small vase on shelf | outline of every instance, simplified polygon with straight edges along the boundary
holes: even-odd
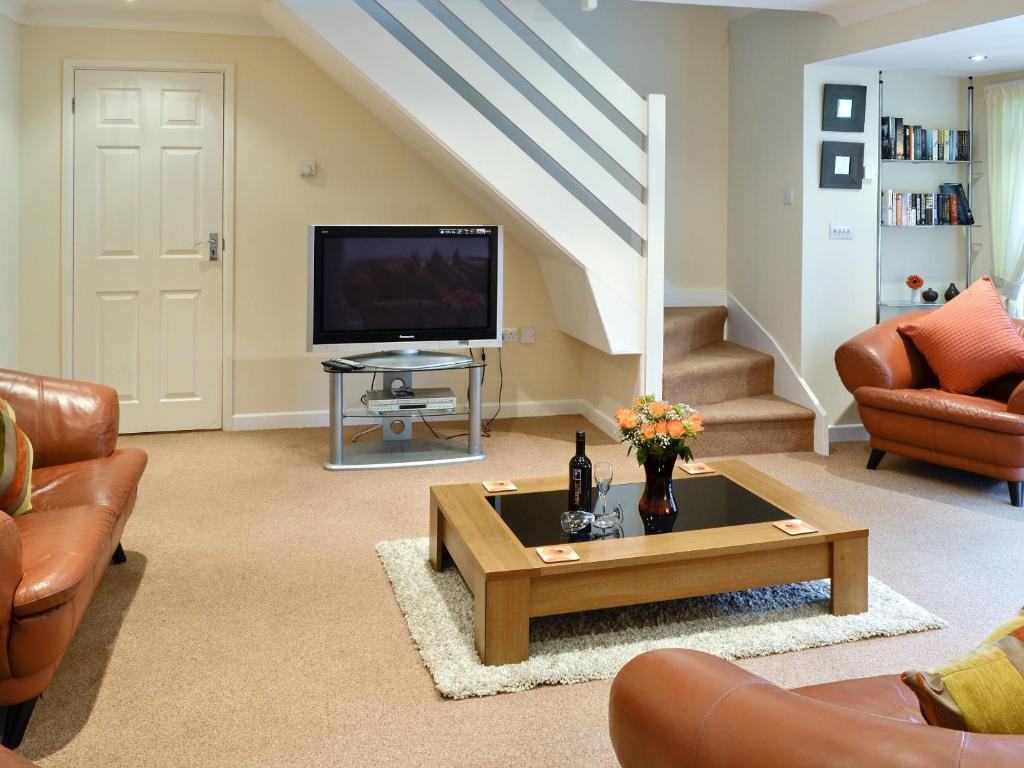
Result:
[[[932,304],[936,302],[939,296],[938,292],[931,288],[926,288],[922,293],[922,298],[924,302],[928,304]]]
[[[912,274],[907,276],[905,284],[909,292],[909,300],[911,304],[917,304],[921,303],[921,290],[924,285],[924,281],[922,277],[916,274]]]
[[[956,286],[955,283],[951,282],[945,292],[944,297],[947,302],[950,301],[958,296],[960,292]]]

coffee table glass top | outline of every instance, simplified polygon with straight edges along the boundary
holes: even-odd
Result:
[[[488,500],[501,518],[525,547],[630,537],[725,527],[792,519],[790,515],[722,475],[676,479],[673,483],[678,512],[674,517],[643,516],[637,511],[644,484],[625,484],[613,486],[608,495],[608,511],[620,504],[623,511],[623,524],[603,531],[592,526],[578,534],[570,535],[562,530],[560,519],[567,506],[567,490],[490,496]],[[601,514],[596,487],[591,493],[596,513]]]

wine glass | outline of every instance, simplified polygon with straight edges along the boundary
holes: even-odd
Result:
[[[607,508],[609,493],[613,478],[613,465],[609,462],[597,462],[594,466],[593,475],[597,486],[599,497],[600,513],[592,523],[597,527],[603,529],[612,527],[621,522],[621,517],[617,522],[613,515],[609,515]]]

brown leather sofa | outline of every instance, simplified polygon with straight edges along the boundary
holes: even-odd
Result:
[[[24,759],[15,753],[0,747],[0,768],[35,768],[35,764]]]
[[[936,377],[913,344],[898,333],[897,326],[927,312],[921,309],[884,322],[849,340],[836,351],[835,364],[845,387],[853,394],[872,448],[867,468],[874,470],[887,452],[1006,480],[1014,507],[1024,504],[1024,375],[1009,376],[991,383],[974,395],[953,394],[939,389]],[[1013,320],[1018,333],[1024,336],[1024,321]]]
[[[126,561],[119,537],[135,504],[137,487],[147,462],[146,453],[135,448],[116,450],[119,410],[117,393],[110,387],[0,370],[0,397],[13,405],[18,423],[34,445],[34,459],[32,504],[34,511],[15,518],[0,513],[0,706],[5,708],[2,744],[15,749],[20,743],[38,696],[50,683],[75,634],[108,563]]]
[[[612,742],[622,768],[906,768],[963,767],[1008,768],[1024,766],[1024,737],[970,734],[928,725],[922,718],[916,697],[895,675],[845,681],[791,690],[782,689],[722,659],[695,651],[668,649],[644,653],[622,668],[611,687],[609,725]]]

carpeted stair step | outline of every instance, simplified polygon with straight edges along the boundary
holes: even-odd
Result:
[[[692,351],[704,346],[723,340],[727,311],[724,306],[716,307],[699,307],[669,308],[665,310],[664,323],[664,359],[666,364],[677,361]]]
[[[663,387],[665,398],[673,402],[683,402],[696,406],[750,397],[773,392],[774,359],[768,355],[724,340],[703,346],[672,362],[666,362],[663,375]]]
[[[705,431],[694,444],[695,457],[703,458],[750,454],[813,451],[814,429],[814,415],[812,411],[772,394],[764,394],[753,397],[743,398],[701,406],[700,410],[705,420]]]

